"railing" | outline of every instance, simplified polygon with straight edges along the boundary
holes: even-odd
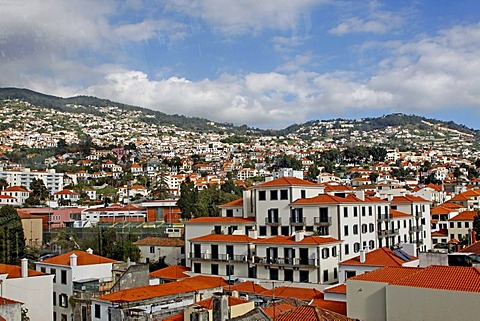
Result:
[[[269,217],[265,218],[265,224],[268,225],[277,226],[281,225],[281,217],[275,218],[267,218]]]
[[[418,245],[423,245],[424,244],[424,240],[422,239],[418,239],[420,240],[416,240],[415,243]]]
[[[397,227],[396,229],[382,230],[378,231],[378,236],[381,237],[389,237],[399,235],[399,230]]]
[[[270,265],[275,265],[282,266],[286,265],[299,266],[316,266],[316,259],[312,259],[290,258],[274,258],[260,257],[256,256],[253,261],[253,263],[257,264]]]
[[[420,211],[416,211],[418,212],[415,212],[415,216],[418,217],[422,216],[422,213]]]
[[[197,253],[191,252],[189,257],[193,260],[205,260],[214,261],[235,262],[245,262],[249,259],[247,255],[234,255],[224,254],[202,253]]]
[[[319,226],[331,226],[332,224],[332,218],[330,217],[328,217],[326,221],[324,218],[318,217],[314,217],[314,225]]]
[[[290,225],[297,226],[301,226],[306,224],[306,221],[304,217],[290,217]]]
[[[410,233],[412,233],[421,232],[422,230],[422,226],[413,226],[411,227],[410,228]]]
[[[380,221],[388,221],[390,219],[390,215],[384,214],[381,214],[377,215],[377,220]]]

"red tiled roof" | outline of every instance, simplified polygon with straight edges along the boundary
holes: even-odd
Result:
[[[324,184],[325,188],[325,192],[342,191],[349,191],[354,190],[350,187],[342,184],[332,184],[326,183]]]
[[[21,302],[13,300],[3,297],[0,296],[0,305],[15,304],[24,304]],[[6,320],[4,319],[3,319],[0,315],[0,320]]]
[[[218,234],[209,234],[203,236],[191,239],[189,240],[192,242],[217,242],[238,243],[250,243],[256,240],[245,235],[240,235]]]
[[[430,211],[432,215],[436,214],[439,215],[443,214],[445,215],[450,213],[454,211],[456,211],[450,207],[442,205],[440,205],[431,209],[431,211]]]
[[[8,187],[4,189],[4,191],[13,192],[27,192],[29,191],[24,188],[20,186],[10,186],[12,187]]]
[[[229,286],[227,286],[224,288],[233,291],[237,291],[241,293],[245,293],[258,294],[267,291],[267,289],[251,281],[244,281],[246,282],[242,282]]]
[[[325,289],[324,292],[327,293],[333,293],[346,294],[346,284],[341,284]]]
[[[118,262],[115,260],[93,254],[90,254],[86,252],[76,250],[53,257],[45,260],[40,263],[46,263],[50,264],[70,266],[70,256],[74,253],[77,257],[77,265],[91,265]]]
[[[321,187],[321,185],[308,181],[300,179],[293,177],[282,177],[275,180],[269,181],[258,185],[255,187],[267,187],[286,186],[314,186]]]
[[[65,189],[64,189],[60,191],[55,193],[55,195],[78,195],[80,194],[76,192],[71,190]]]
[[[305,236],[301,241],[297,242],[295,240],[295,236],[272,236],[274,237],[254,239],[254,243],[261,244],[307,244],[305,245],[324,244],[338,242],[342,242],[342,241],[332,237],[322,236]]]
[[[412,260],[406,261],[395,255],[393,251],[385,247],[383,247],[366,253],[366,259],[364,263],[360,263],[360,256],[358,256],[340,263],[340,264],[345,265],[354,265],[375,266],[402,266],[403,263],[409,262],[418,258],[412,256]]]
[[[171,316],[170,316],[167,317],[161,320],[165,321],[184,321],[184,315],[183,311],[179,313]]]
[[[191,219],[187,221],[185,221],[185,224],[200,223],[255,223],[255,219],[254,217],[250,218],[236,217],[199,217],[197,218]]]
[[[431,233],[431,236],[434,237],[443,237],[448,236],[448,230],[446,229],[442,229]]]
[[[240,198],[233,201],[220,205],[218,206],[222,208],[225,207],[242,207],[243,205],[243,198]]]
[[[150,273],[150,276],[165,279],[180,279],[187,278],[190,276],[183,272],[190,271],[189,267],[180,266],[178,265],[173,265],[175,266],[171,266],[154,271]]]
[[[277,298],[294,298],[305,301],[310,301],[316,298],[323,298],[324,297],[323,293],[316,289],[310,288],[304,288],[288,286],[284,286],[268,290],[260,294],[266,296],[271,296]]]
[[[362,202],[362,200],[350,194],[345,197],[341,197],[335,196],[328,194],[321,194],[319,195],[311,198],[307,198],[299,199],[293,202],[292,204],[296,205],[303,204],[323,204],[327,203],[328,204],[351,203],[355,203]]]
[[[394,218],[399,218],[408,217],[412,217],[412,215],[402,212],[401,212],[397,210],[392,209],[391,208],[390,213],[393,219]]]
[[[419,202],[426,203],[430,203],[429,201],[421,197],[412,195],[405,195],[403,196],[395,196],[392,198],[391,203],[415,203]]]
[[[21,267],[20,266],[5,264],[0,264],[0,274],[7,274],[7,279],[20,278],[22,277],[21,271]],[[45,273],[29,269],[28,272],[28,277],[39,276],[46,275]]]
[[[462,212],[461,212],[455,216],[449,219],[449,221],[473,221],[475,216],[479,215],[477,211],[464,211]]]
[[[142,286],[115,292],[102,296],[97,299],[112,302],[134,302],[159,297],[184,293],[188,293],[206,289],[211,289],[219,287],[223,287],[226,283],[222,277],[196,276],[184,280],[163,284],[151,286]]]
[[[422,268],[410,267],[387,266],[367,273],[365,273],[351,278],[347,280],[347,287],[348,285],[348,281],[350,280],[371,281],[376,282],[389,283],[417,273],[422,270]]]
[[[336,301],[320,299],[315,299],[308,305],[313,306],[315,306],[321,308],[338,313],[345,316],[347,315],[347,303],[345,302]]]
[[[179,238],[169,238],[151,237],[147,237],[142,239],[135,242],[133,243],[136,245],[158,246],[175,247],[184,246],[184,240]]]
[[[228,296],[228,305],[229,307],[247,303],[251,302],[250,301],[232,296]],[[196,303],[195,304],[200,306],[208,310],[213,310],[213,298],[208,298],[210,299],[203,300]]]
[[[480,292],[480,270],[474,267],[452,266],[442,266],[432,265],[420,270],[416,273],[390,283],[393,285],[415,287],[445,290],[468,292]]]
[[[275,303],[266,308],[262,309],[267,315],[273,319],[282,314],[295,308],[295,306],[282,302],[280,303]]]
[[[466,247],[461,250],[460,251],[460,252],[473,253],[476,255],[480,255],[480,241],[477,241],[477,242],[470,245]]]

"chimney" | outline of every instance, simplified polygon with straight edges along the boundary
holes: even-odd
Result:
[[[227,295],[222,293],[223,292],[214,292],[212,298],[212,299],[213,321],[226,321],[228,318],[228,297]]]
[[[70,258],[70,266],[77,266],[77,256],[74,252],[69,258]]]
[[[360,249],[360,263],[365,263],[366,259],[366,250],[362,249],[361,251]]]
[[[303,240],[305,235],[305,231],[303,230],[299,230],[301,231],[295,231],[295,242],[299,242]]]
[[[89,254],[93,254],[93,250],[90,248],[89,248],[85,251]]]
[[[253,239],[257,239],[258,237],[258,232],[255,227],[251,229],[248,232],[248,237],[249,237]]]
[[[21,258],[21,274],[22,278],[27,278],[28,276],[28,260],[27,258],[23,258],[22,260]]]

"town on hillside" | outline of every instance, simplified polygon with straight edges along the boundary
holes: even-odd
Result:
[[[366,131],[351,130],[353,124],[336,120],[320,122],[284,136],[229,133],[224,127],[207,133],[154,122],[139,111],[123,111],[116,107],[98,107],[98,115],[82,113],[82,106],[74,113],[40,107],[18,100],[3,100],[0,131],[0,320],[45,321],[188,320],[477,320],[480,313],[480,156],[475,135],[426,123],[423,129],[402,126]]]

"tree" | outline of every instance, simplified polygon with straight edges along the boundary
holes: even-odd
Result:
[[[0,263],[17,265],[20,263],[20,259],[25,255],[25,239],[20,217],[14,207],[7,205],[0,208]]]
[[[49,192],[45,186],[43,181],[40,179],[33,179],[31,183],[30,184],[30,190],[32,190],[32,193],[28,199],[26,199],[25,204],[26,206],[39,205],[44,204],[49,198]]]
[[[239,198],[239,196],[231,193],[225,192],[215,187],[210,186],[206,189],[202,190],[198,193],[198,211],[199,211],[198,215],[203,216],[219,216],[220,214],[219,205],[224,204]]]
[[[316,182],[318,177],[320,174],[320,170],[319,170],[317,165],[315,163],[308,168],[307,176],[306,174],[306,179]]]
[[[180,189],[180,197],[177,203],[178,206],[181,210],[182,214],[182,218],[187,219],[198,216],[199,211],[198,208],[198,200],[199,202],[198,194],[198,190],[193,183],[188,176],[187,179],[181,184]]]
[[[2,191],[9,186],[8,182],[5,179],[1,178],[0,181],[0,191]]]
[[[225,182],[220,188],[224,193],[228,193],[240,196],[242,196],[242,192],[243,190],[240,186],[236,185],[232,179],[229,179],[225,181]]]
[[[371,172],[369,176],[369,178],[372,183],[376,183],[379,176],[379,174],[375,172]]]
[[[473,226],[473,231],[475,232],[476,236],[476,241],[480,241],[480,213],[474,217]]]

